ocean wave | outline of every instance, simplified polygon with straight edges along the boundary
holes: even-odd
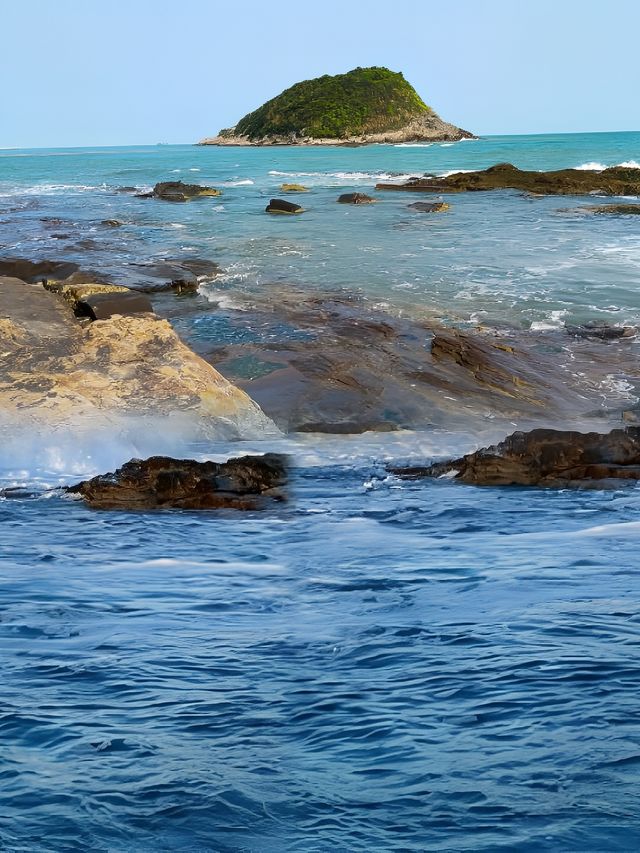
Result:
[[[415,176],[415,173],[391,173],[383,171],[372,172],[350,171],[322,172],[288,172],[276,170],[270,170],[268,174],[273,177],[292,178],[316,178],[327,181],[351,184],[359,182],[371,182],[391,180],[403,181]]]
[[[435,143],[397,143],[392,147],[405,148],[425,148],[430,147]]]
[[[254,185],[255,182],[251,179],[245,178],[247,179],[242,179],[226,181],[220,183],[221,186],[231,187],[246,186]]]

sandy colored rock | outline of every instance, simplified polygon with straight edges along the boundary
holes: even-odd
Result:
[[[32,421],[52,426],[71,425],[80,419],[95,417],[101,421],[119,416],[172,417],[177,415],[197,435],[216,437],[235,437],[273,431],[273,425],[254,402],[184,344],[167,321],[148,314],[117,316],[83,325],[75,318],[70,304],[38,285],[27,284],[17,279],[0,278],[0,330],[2,334],[2,350],[0,354],[0,413],[17,418],[19,422]]]

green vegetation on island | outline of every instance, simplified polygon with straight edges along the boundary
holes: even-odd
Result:
[[[333,76],[327,75],[295,84],[240,120],[236,127],[236,133],[254,139],[272,135],[286,135],[293,134],[317,138],[340,138],[400,129],[410,121],[431,110],[401,74],[381,67],[355,69],[347,73]]]

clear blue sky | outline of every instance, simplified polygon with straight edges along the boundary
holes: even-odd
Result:
[[[356,66],[381,65],[402,71],[426,101],[446,119],[480,134],[626,130],[640,130],[640,110],[637,35],[640,30],[640,1],[631,0],[333,0],[0,0],[2,43],[0,146],[34,147],[195,141],[217,132],[296,81],[328,73],[344,72]]]

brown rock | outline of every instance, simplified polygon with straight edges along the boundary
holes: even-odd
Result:
[[[607,434],[593,432],[587,433],[546,429],[536,429],[529,432],[515,432],[499,444],[482,449],[458,459],[422,467],[391,469],[399,476],[409,478],[450,476],[465,483],[477,485],[517,485],[555,487],[601,487],[623,480],[640,480],[640,426],[613,430]]]
[[[340,195],[337,201],[343,204],[369,204],[376,203],[377,200],[364,193],[359,193],[348,193]]]
[[[542,195],[555,194],[578,195],[596,193],[607,195],[640,195],[640,168],[614,167],[600,171],[570,169],[542,172],[521,170],[510,164],[502,163],[481,171],[466,173],[457,173],[435,179],[430,177],[412,178],[402,184],[382,183],[376,185],[376,190],[392,190],[442,193],[446,192],[483,191],[499,189],[514,189]]]
[[[443,202],[435,202],[431,203],[421,202],[416,202],[408,205],[408,208],[414,210],[421,212],[428,213],[443,212],[450,209],[450,204]]]
[[[211,187],[192,184],[187,184],[180,181],[172,181],[168,182],[161,182],[156,184],[151,195],[153,197],[174,202],[184,202],[191,199],[202,197],[216,197],[222,194],[220,190]],[[145,193],[140,197],[147,197]]]
[[[278,454],[267,454],[263,456],[247,456],[231,459],[223,463],[182,460],[159,456],[152,457],[146,460],[133,459],[114,472],[92,478],[67,489],[68,493],[81,495],[92,508],[102,509],[146,510],[167,508],[196,509],[229,509],[250,510],[265,509],[273,500],[280,501],[286,499],[283,489],[287,481],[286,457]]]

